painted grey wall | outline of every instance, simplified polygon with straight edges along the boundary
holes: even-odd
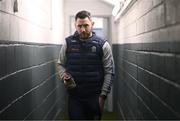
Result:
[[[63,41],[64,29],[63,22],[64,11],[63,13],[64,0],[48,0],[44,1],[40,0],[0,0],[0,120],[6,120],[4,119],[15,120],[28,120],[32,119],[37,120],[49,119],[47,120],[59,119],[63,119],[63,114],[65,110],[66,103],[66,95],[64,87],[60,81],[56,79],[55,63],[57,60],[58,52],[60,48],[60,45]],[[13,9],[16,8],[16,11]]]
[[[60,45],[51,45],[30,43],[10,42],[11,41],[5,42],[1,41],[0,50],[0,93],[0,119],[3,120],[7,119],[12,120],[29,120],[31,119],[36,120],[49,119],[47,120],[57,119],[61,119],[64,117],[61,117],[66,110],[64,109],[66,105],[66,95],[64,87],[60,81],[56,79],[56,73],[55,64],[57,60],[58,52],[59,54]]]
[[[116,79],[114,82],[114,108],[122,119],[130,120],[131,119],[145,120],[160,119],[168,120],[173,119],[180,119],[180,61],[180,15],[179,17],[180,1],[178,0],[139,0],[134,3],[134,5],[117,21],[118,39],[113,45],[113,52],[115,60],[116,68]]]

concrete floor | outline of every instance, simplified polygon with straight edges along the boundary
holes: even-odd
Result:
[[[104,111],[102,117],[101,121],[102,120],[118,120],[119,118],[117,114],[113,112]],[[66,114],[63,120],[68,120],[68,116]]]

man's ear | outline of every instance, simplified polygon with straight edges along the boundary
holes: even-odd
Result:
[[[92,26],[94,26],[95,22],[93,20],[92,22]]]
[[[74,24],[74,25],[76,29],[76,21]]]

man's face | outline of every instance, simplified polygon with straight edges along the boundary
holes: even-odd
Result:
[[[80,38],[85,39],[89,38],[91,34],[94,23],[95,22],[91,22],[93,21],[91,20],[87,17],[83,19],[78,18],[75,23],[75,27],[80,36]]]

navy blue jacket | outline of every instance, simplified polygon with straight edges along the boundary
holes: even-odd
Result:
[[[75,80],[77,86],[75,89],[69,90],[69,93],[72,95],[81,97],[92,96],[94,95],[95,96],[100,94],[104,79],[104,72],[102,60],[103,55],[103,51],[102,48],[105,42],[106,41],[99,37],[98,38],[94,32],[92,36],[93,37],[91,37],[85,41],[81,41],[77,33],[75,33],[75,34],[66,38],[67,47],[66,54],[67,60],[65,65],[66,71],[70,73],[74,79],[74,82]]]

